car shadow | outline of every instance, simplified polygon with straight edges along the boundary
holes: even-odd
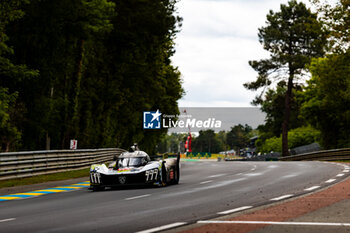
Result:
[[[154,189],[161,188],[161,187],[153,185],[154,186],[148,185],[127,185],[125,186],[111,187],[107,187],[103,190],[95,190],[95,191],[88,189],[91,192],[106,192],[117,191],[130,190],[134,190],[138,189],[138,190],[142,189],[146,190],[147,189]]]

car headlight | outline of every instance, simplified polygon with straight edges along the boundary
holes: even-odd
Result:
[[[90,179],[92,183],[96,184],[100,184],[101,182],[101,178],[100,173],[95,172],[91,172],[93,173],[90,173]]]

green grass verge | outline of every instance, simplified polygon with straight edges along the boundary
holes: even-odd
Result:
[[[52,174],[35,176],[31,177],[15,179],[8,180],[2,181],[0,183],[0,188],[11,187],[23,185],[27,185],[41,183],[52,181],[57,181],[71,179],[76,178],[85,177],[89,176],[89,168],[79,170],[62,172]]]

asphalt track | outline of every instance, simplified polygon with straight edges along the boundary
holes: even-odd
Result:
[[[85,188],[69,192],[63,192],[25,199],[0,202],[0,232],[136,232],[140,231],[151,232],[209,219],[233,212],[239,208],[252,206],[257,207],[293,197],[317,190],[345,178],[348,175],[338,176],[344,168],[336,164],[319,162],[182,162],[180,184],[162,188],[131,188],[93,192]],[[338,177],[334,181],[329,182],[333,177]]]

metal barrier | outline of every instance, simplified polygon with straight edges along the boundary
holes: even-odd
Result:
[[[17,178],[21,178],[39,175],[55,173],[59,172],[76,170],[89,167],[91,164],[112,161],[114,156],[118,156],[126,150],[116,148],[111,149],[67,150],[38,151],[26,152],[0,153],[0,180],[5,180]]]
[[[338,149],[319,151],[315,152],[307,153],[291,156],[284,157],[280,157],[279,160],[284,161],[296,161],[309,160],[328,161],[348,160],[350,160],[350,148],[346,148],[342,149]]]

